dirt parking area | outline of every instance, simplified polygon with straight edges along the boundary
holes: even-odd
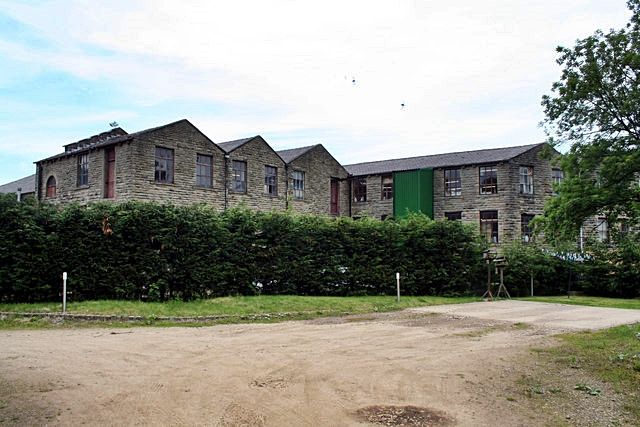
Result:
[[[552,333],[571,328],[572,313],[565,306],[512,301],[423,308],[394,313],[340,317],[273,324],[224,325],[198,328],[80,329],[0,331],[0,425],[152,425],[295,426],[408,425],[515,426],[545,425],[553,420],[521,400],[510,398],[510,387],[530,362],[530,347],[543,347],[553,343]],[[588,323],[581,314],[575,321],[575,328],[610,326],[614,311],[608,311],[606,324],[595,322],[604,312],[589,308],[595,323]],[[620,324],[633,322],[626,310],[614,310],[620,313]],[[557,325],[547,320],[563,313],[565,319]],[[537,321],[535,310],[546,310]],[[520,322],[533,322],[529,327]]]

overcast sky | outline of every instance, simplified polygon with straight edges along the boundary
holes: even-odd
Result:
[[[573,46],[575,40],[592,34],[596,29],[622,28],[631,16],[624,0],[514,0],[260,1],[90,1],[0,1],[0,185],[35,172],[34,161],[62,151],[62,145],[108,130],[110,122],[117,121],[126,131],[133,132],[186,118],[216,142],[261,134],[276,150],[321,143],[343,164],[374,160],[535,143],[546,139],[538,124],[543,118],[540,100],[560,74],[555,51],[557,45]]]

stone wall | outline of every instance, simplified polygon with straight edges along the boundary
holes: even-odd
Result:
[[[221,210],[224,209],[224,152],[196,128],[187,121],[181,121],[174,124],[143,133],[124,149],[116,150],[116,183],[115,200],[136,200],[180,204],[207,203]],[[174,150],[174,176],[173,183],[163,183],[155,182],[155,153],[156,147],[166,148]],[[213,186],[209,188],[196,185],[196,154],[213,156]]]
[[[187,121],[183,120],[169,125],[135,135],[132,140],[111,145],[115,150],[115,198],[105,199],[104,185],[105,175],[105,148],[102,147],[52,160],[47,160],[40,163],[42,169],[40,174],[41,198],[57,203],[64,202],[75,202],[84,203],[100,200],[126,201],[130,200],[153,201],[180,204],[203,202],[211,204],[220,209],[224,209],[224,152]],[[155,151],[156,147],[174,149],[174,183],[155,183]],[[213,156],[213,186],[209,188],[196,186],[196,157],[197,153]],[[89,153],[89,184],[81,187],[76,186],[78,154]],[[47,178],[52,175],[56,177],[57,185],[56,197],[49,199],[45,198]]]
[[[256,137],[229,153],[229,159],[227,163],[228,185],[229,190],[228,195],[229,207],[236,207],[243,206],[253,210],[269,211],[274,210],[286,210],[287,181],[284,161],[279,156],[261,137]],[[232,168],[233,160],[246,162],[247,168],[247,191],[243,193],[233,191],[233,173]],[[277,167],[277,196],[268,195],[265,191],[265,166]]]
[[[444,196],[444,169],[434,169],[434,219],[444,219],[447,212],[462,212],[462,221],[479,226],[480,222],[480,211],[489,210],[498,210],[498,234],[500,243],[521,239],[521,214],[539,215],[543,213],[545,201],[552,196],[552,166],[551,161],[541,156],[541,146],[505,162],[497,164],[498,170],[498,194],[480,194],[479,177],[479,165],[461,167],[461,183],[462,191],[460,196]],[[519,166],[533,166],[533,195],[519,193]]]
[[[351,217],[359,217],[366,216],[379,219],[383,218],[383,216],[389,217],[393,217],[393,199],[382,200],[382,175],[370,175],[366,177],[367,185],[367,198],[366,202],[356,201],[353,195],[353,178],[349,182],[351,189],[351,208]]]
[[[288,166],[289,184],[289,205],[292,210],[303,213],[330,214],[331,190],[331,179],[338,179],[340,183],[339,211],[340,215],[348,215],[348,184],[346,180],[348,173],[329,153],[322,145],[317,145],[292,161]],[[294,198],[292,175],[294,171],[304,171],[304,199],[298,199]]]

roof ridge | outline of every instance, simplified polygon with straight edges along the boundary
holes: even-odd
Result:
[[[344,165],[345,167],[352,166],[385,162],[407,160],[416,159],[430,157],[447,155],[456,154],[461,154],[477,152],[484,151],[491,151],[511,149],[518,148],[530,147],[532,148],[538,145],[546,144],[544,142],[540,143],[521,145],[513,146],[492,148],[471,150],[459,151],[450,152],[408,157],[388,159],[370,161],[368,162],[363,162]]]

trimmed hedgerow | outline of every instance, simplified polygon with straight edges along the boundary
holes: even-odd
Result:
[[[104,203],[58,207],[32,202],[17,203],[13,196],[1,196],[0,201],[0,300],[19,302],[43,301],[60,298],[62,271],[69,273],[68,287],[74,300],[99,299],[187,300],[227,295],[276,294],[320,295],[375,295],[395,293],[395,272],[401,272],[403,295],[462,295],[471,293],[482,280],[482,244],[475,230],[456,221],[437,222],[419,214],[397,221],[357,220],[285,213],[261,213],[238,209],[220,213],[203,204],[186,207],[135,202],[118,204]]]

